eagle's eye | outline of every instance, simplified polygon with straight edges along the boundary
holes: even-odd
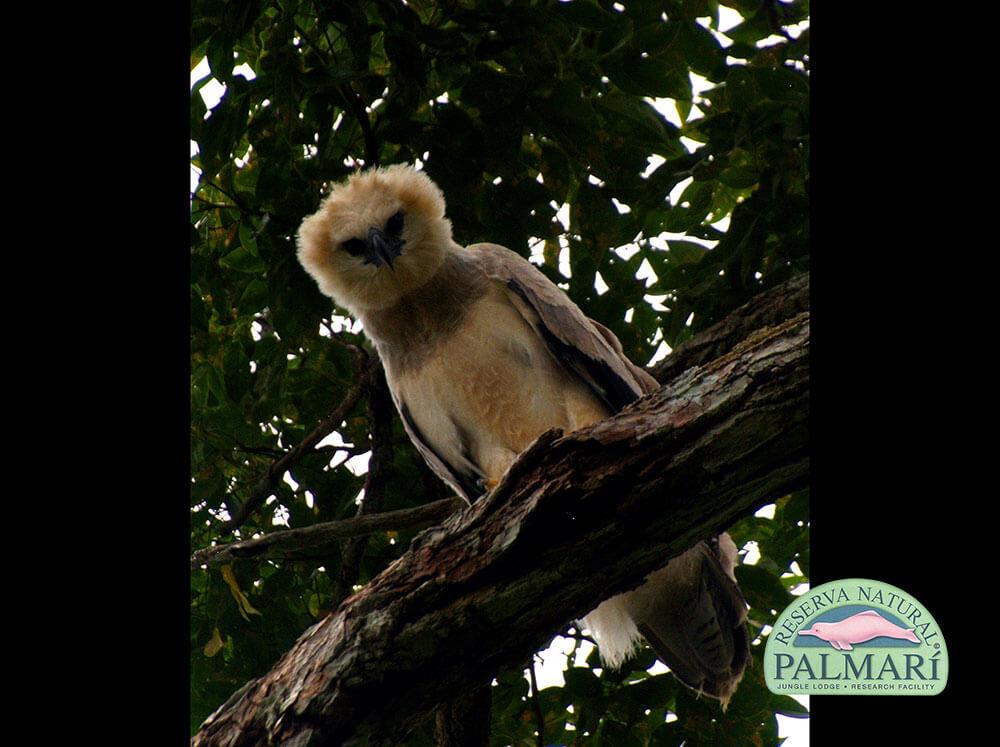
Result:
[[[386,231],[392,235],[399,236],[403,228],[404,222],[404,216],[402,211],[398,211],[389,218],[386,224]]]
[[[364,253],[366,249],[366,245],[363,240],[356,238],[352,238],[342,243],[343,249],[354,256],[358,256]]]

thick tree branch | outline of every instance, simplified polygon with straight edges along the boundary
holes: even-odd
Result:
[[[408,728],[442,702],[487,680],[498,668],[522,663],[569,621],[585,614],[604,598],[634,586],[666,560],[769,501],[805,485],[808,477],[808,368],[809,314],[805,311],[777,325],[758,330],[722,357],[684,371],[667,385],[609,419],[562,437],[553,431],[545,434],[515,462],[499,486],[475,505],[418,536],[409,550],[338,610],[306,631],[269,673],[245,686],[207,720],[192,742],[197,745],[397,745]]]

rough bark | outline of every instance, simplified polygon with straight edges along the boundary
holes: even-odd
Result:
[[[519,458],[498,487],[476,504],[417,537],[408,552],[326,618],[310,628],[264,677],[249,683],[208,718],[192,742],[197,745],[398,745],[407,730],[441,703],[488,680],[499,667],[522,663],[566,624],[612,594],[633,587],[672,556],[765,503],[805,485],[808,477],[808,311],[775,325],[756,330],[726,354],[685,371],[667,385],[613,417],[569,435],[547,432]]]

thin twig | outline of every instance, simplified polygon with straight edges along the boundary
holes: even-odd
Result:
[[[352,346],[355,354],[357,374],[353,385],[339,405],[322,421],[295,447],[273,462],[253,486],[249,495],[230,520],[223,525],[222,530],[229,533],[241,526],[251,514],[262,506],[272,494],[285,472],[307,454],[313,451],[315,446],[341,424],[357,403],[366,389],[369,371],[367,355],[362,349]]]
[[[240,451],[245,453],[263,456],[268,456],[274,458],[280,458],[284,454],[283,450],[266,447],[252,447],[238,444],[236,448]]]
[[[341,444],[337,445],[328,445],[314,448],[314,452],[327,454],[332,458],[339,452],[346,452],[349,456],[349,458],[363,454],[369,451],[370,447],[366,445],[359,447],[352,444]]]
[[[234,206],[226,206],[237,209],[241,212],[259,216],[263,214],[260,210],[246,207],[241,202],[236,196],[223,188],[213,180],[206,178],[201,181],[220,192],[234,202]],[[197,193],[192,197],[198,198]]]
[[[360,96],[348,82],[338,87],[348,107],[357,120],[362,132],[365,143],[365,168],[374,168],[379,166],[379,146],[370,121],[365,105]]]
[[[239,206],[232,204],[219,203],[208,200],[196,194],[191,196],[193,200],[199,202],[204,207],[200,208],[193,208],[192,211],[202,212],[211,209],[221,209],[240,210]]]
[[[366,110],[366,106],[361,97],[348,82],[337,87],[347,106],[358,122],[365,141],[365,168],[373,168],[379,166],[379,145]],[[300,37],[309,44],[325,64],[330,67],[325,51],[297,24],[295,27]]]
[[[592,637],[584,634],[574,628],[568,627],[560,632],[558,636],[579,641],[585,641],[591,643],[596,646],[597,644],[596,640]],[[569,632],[574,629],[577,632]]]

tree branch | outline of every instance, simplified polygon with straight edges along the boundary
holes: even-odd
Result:
[[[355,357],[357,372],[354,384],[337,407],[322,421],[296,446],[272,463],[251,489],[247,498],[238,508],[231,519],[223,525],[222,531],[230,532],[240,527],[252,513],[264,505],[285,473],[324,438],[336,429],[346,418],[364,393],[369,372],[368,359],[367,355],[361,348],[350,346]]]
[[[190,561],[192,570],[199,568],[203,565],[212,566],[225,564],[242,559],[318,560],[329,556],[343,540],[384,531],[423,528],[441,523],[445,518],[466,505],[461,498],[453,497],[411,508],[381,513],[356,516],[348,519],[321,523],[306,527],[276,531],[255,539],[203,548],[193,554]]]
[[[397,745],[410,727],[439,704],[486,681],[502,666],[518,666],[571,620],[583,615],[608,596],[632,588],[666,560],[764,504],[805,485],[808,477],[809,314],[805,311],[777,325],[760,329],[718,359],[686,370],[661,389],[606,420],[562,437],[553,430],[541,436],[514,464],[497,487],[477,503],[417,537],[408,551],[332,614],[307,630],[270,672],[240,690],[207,719],[193,740],[193,745]]]
[[[367,397],[371,452],[364,489],[364,496],[357,510],[356,517],[380,513],[382,507],[386,482],[393,457],[392,437],[393,431],[393,405],[381,363],[377,362],[373,367],[368,379]],[[348,596],[359,579],[362,559],[368,544],[368,534],[349,539],[341,548],[339,568],[334,579],[331,596],[333,605],[338,605]]]
[[[380,166],[378,141],[371,124],[365,105],[360,96],[348,82],[338,87],[338,88],[346,104],[358,123],[363,135],[365,146],[365,169],[374,168]]]
[[[701,331],[691,338],[678,346],[666,357],[650,369],[650,373],[661,383],[667,383],[689,368],[706,363],[727,353],[754,331],[763,327],[776,325],[809,309],[810,276],[807,272],[794,277],[783,283],[758,295],[719,322]]]

